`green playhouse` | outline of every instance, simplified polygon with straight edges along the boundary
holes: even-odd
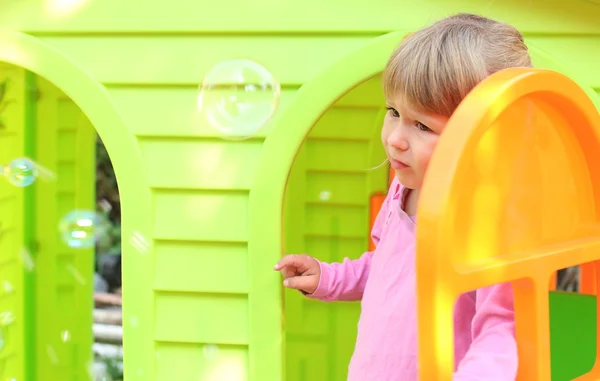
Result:
[[[369,246],[370,197],[387,190],[388,170],[369,170],[384,161],[379,135],[385,105],[378,77],[389,55],[405,34],[441,17],[458,12],[475,12],[511,23],[524,33],[536,66],[559,71],[576,80],[600,107],[600,69],[600,3],[590,0],[456,0],[343,2],[260,0],[247,2],[78,0],[25,0],[0,2],[0,81],[10,79],[5,97],[12,103],[0,113],[0,164],[27,155],[56,173],[56,180],[21,189],[0,181],[0,284],[12,285],[0,289],[0,328],[6,344],[0,350],[0,381],[81,381],[90,379],[93,251],[71,249],[60,242],[54,227],[59,216],[75,208],[94,208],[94,141],[96,131],[108,150],[117,176],[122,206],[124,319],[124,364],[126,381],[342,381],[353,349],[359,303],[320,303],[282,289],[280,276],[271,269],[283,253],[307,253],[328,261],[360,256]],[[239,57],[254,60],[267,67],[282,86],[276,114],[258,134],[244,141],[224,140],[197,113],[198,85],[214,64]],[[580,294],[552,292],[550,296],[553,380],[570,380],[592,368],[596,355],[596,298]],[[28,271],[23,249],[33,254],[35,271]],[[209,360],[204,353],[207,345],[218,347],[218,354]],[[73,335],[66,344],[59,335],[67,328]]]

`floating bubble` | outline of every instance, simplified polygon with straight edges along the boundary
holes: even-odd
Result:
[[[18,158],[11,161],[8,165],[3,167],[4,174],[10,183],[16,186],[21,187],[26,187],[34,183],[39,174],[37,167],[35,163],[29,159],[25,158]]]
[[[263,66],[253,61],[246,59],[235,59],[222,62],[213,67],[208,73],[201,84],[198,99],[198,108],[206,117],[210,125],[228,139],[244,139],[255,135],[273,115],[278,105],[280,93],[280,85],[271,73]]]
[[[76,248],[86,248],[93,247],[98,238],[106,233],[108,229],[108,225],[106,219],[100,215],[92,211],[84,210],[74,210],[65,215],[61,220],[59,225],[59,229],[62,239],[69,247]]]
[[[8,165],[0,165],[0,173],[5,176],[10,183],[19,187],[26,187],[34,183],[38,178],[42,178],[46,180],[55,180],[55,174],[51,171],[28,158],[24,157],[12,160]]]

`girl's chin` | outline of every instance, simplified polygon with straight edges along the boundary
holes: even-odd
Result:
[[[415,177],[411,174],[405,172],[407,171],[396,171],[395,175],[401,185],[406,188],[411,189],[418,189],[420,188],[420,184]]]

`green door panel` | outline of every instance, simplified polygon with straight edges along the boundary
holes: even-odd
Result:
[[[92,357],[92,332],[94,248],[71,248],[62,241],[58,229],[60,219],[74,209],[95,210],[95,153],[96,135],[94,129],[86,117],[73,102],[53,85],[41,78],[37,78],[39,97],[37,104],[36,129],[36,161],[55,174],[55,181],[39,181],[37,185],[35,234],[38,242],[36,292],[37,327],[38,337],[37,345],[38,373],[41,381],[78,381],[89,380],[89,368]]]
[[[342,261],[344,257],[357,258],[368,249],[370,233],[369,228],[369,210],[371,193],[387,191],[388,166],[370,170],[383,162],[385,157],[379,138],[383,115],[380,110],[384,104],[379,86],[380,78],[376,77],[362,84],[348,93],[327,110],[312,129],[300,150],[292,167],[286,191],[285,206],[285,251],[289,253],[307,253],[323,261],[334,262]],[[337,303],[326,303],[305,298],[295,290],[285,290],[286,351],[286,381],[344,381],[347,377],[347,367],[353,351],[360,306],[359,302]]]
[[[25,293],[24,270],[25,264],[29,265],[31,256],[23,249],[23,189],[10,184],[3,175],[0,179],[0,379],[24,380],[26,370],[25,327],[25,307],[24,303]],[[0,165],[7,165],[11,160],[24,156],[24,130],[25,116],[24,97],[25,93],[24,82],[24,70],[4,63],[0,63],[0,86],[5,87],[6,91],[0,103]]]

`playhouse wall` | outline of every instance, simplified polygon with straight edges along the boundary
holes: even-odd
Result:
[[[377,36],[398,29],[413,30],[443,15],[460,10],[478,12],[514,23],[529,39],[559,53],[560,58],[582,72],[589,71],[583,79],[600,90],[599,75],[591,70],[595,57],[593,50],[600,34],[600,6],[587,1],[550,0],[532,0],[529,4],[514,0],[490,1],[463,0],[458,2],[432,1],[421,2],[377,0],[350,6],[345,2],[309,0],[294,3],[272,0],[227,2],[167,1],[152,2],[109,0],[84,3],[70,15],[65,8],[53,7],[53,1],[25,0],[5,5],[0,15],[0,25],[32,34],[62,53],[105,86],[145,155],[147,180],[153,195],[154,228],[152,237],[155,269],[152,280],[142,288],[153,289],[155,298],[151,306],[137,304],[136,295],[125,295],[125,303],[131,303],[125,320],[144,319],[149,330],[141,336],[154,338],[154,348],[128,341],[125,358],[129,376],[147,380],[210,380],[225,368],[241,381],[247,376],[248,351],[257,346],[257,336],[269,341],[281,327],[262,327],[259,322],[250,324],[249,315],[260,316],[260,306],[249,295],[250,283],[271,274],[270,267],[259,274],[248,274],[248,194],[264,138],[275,125],[271,122],[256,138],[243,142],[223,141],[200,120],[196,108],[197,87],[203,76],[213,65],[225,59],[243,57],[257,60],[266,66],[283,85],[278,115],[292,102],[297,89],[324,69]],[[216,344],[219,348],[216,359],[206,357],[206,344]],[[135,271],[123,274],[125,283],[139,281]],[[327,145],[315,145],[316,134],[308,144],[318,150]],[[143,375],[135,373],[138,368],[147,370]]]
[[[571,76],[577,80],[581,86],[592,87],[600,96],[600,74],[597,69],[597,63],[600,58],[600,31],[592,35],[580,35],[575,32],[571,35],[533,36],[526,37],[526,43],[543,49],[572,70]],[[596,14],[600,13],[600,4],[597,4]]]

